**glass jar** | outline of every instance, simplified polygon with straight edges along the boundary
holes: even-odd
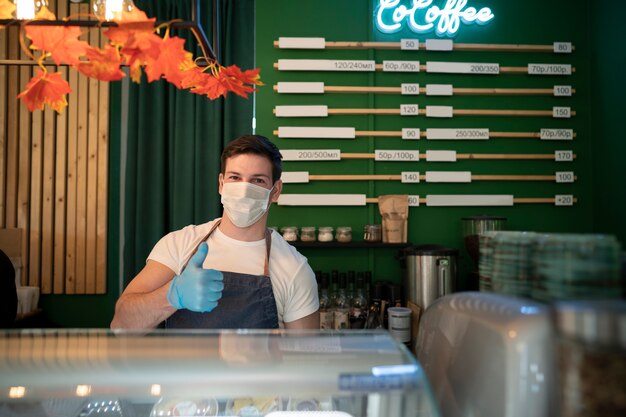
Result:
[[[281,227],[281,231],[284,239],[288,242],[294,242],[298,240],[298,228],[293,226],[287,226],[282,228]]]
[[[331,227],[319,227],[318,238],[319,242],[328,242],[333,241],[333,230],[335,230]]]
[[[364,241],[369,242],[380,242],[382,239],[382,228],[381,224],[368,224],[370,225],[365,225],[364,230]]]
[[[316,233],[315,235],[316,227],[312,227],[308,226],[310,227],[301,227],[300,234],[300,240],[304,242],[312,242],[316,240]]]
[[[599,299],[597,300],[563,301],[555,304],[555,316],[559,339],[558,348],[558,364],[560,384],[560,415],[564,417],[615,416],[626,416],[626,394],[622,385],[626,379],[626,305],[626,301],[620,300]]]
[[[336,236],[335,236],[337,241],[340,242],[344,243],[351,242],[352,240],[352,231],[351,227],[337,227]]]

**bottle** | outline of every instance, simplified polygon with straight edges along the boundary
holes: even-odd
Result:
[[[335,301],[337,296],[339,283],[339,274],[337,270],[333,270],[331,271],[330,280],[329,294],[331,305],[331,306],[335,304]]]
[[[383,323],[381,315],[381,299],[382,295],[379,290],[380,287],[376,286],[374,290],[365,325],[365,329],[379,329],[383,328]]]
[[[367,297],[368,301],[368,305],[371,305],[372,297],[372,275],[371,271],[365,271],[364,274],[364,286],[365,296]]]
[[[403,302],[402,295],[402,288],[400,285],[396,284],[390,284],[389,287],[389,293],[390,307],[402,307]]]
[[[327,330],[333,329],[334,322],[333,319],[333,313],[328,289],[329,285],[329,273],[322,273],[321,276],[320,294],[319,299],[320,329]]]
[[[386,281],[379,281],[375,283],[375,292],[380,295],[380,301],[381,311],[380,315],[383,328],[388,328],[388,314],[387,309],[390,305],[390,284]]]
[[[349,320],[351,329],[364,329],[368,310],[367,299],[364,290],[364,281],[363,276],[358,276],[356,282],[356,288],[355,295],[352,299],[350,305],[350,315]]]
[[[349,301],[347,297],[346,290],[346,274],[342,272],[339,276],[339,287],[337,295],[335,299],[333,311],[334,327],[335,330],[341,330],[349,328]]]
[[[353,297],[354,299],[355,293],[355,271],[351,270],[347,272],[347,292],[348,300],[352,300]]]

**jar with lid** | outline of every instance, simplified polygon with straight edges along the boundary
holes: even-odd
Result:
[[[364,241],[369,242],[380,242],[382,239],[382,228],[381,224],[369,224],[364,226]]]
[[[346,243],[352,241],[352,231],[351,227],[347,226],[343,226],[345,227],[337,227],[337,229],[335,237],[338,242]]]
[[[626,301],[615,299],[596,300],[564,301],[555,304],[556,327],[558,331],[559,376],[560,380],[560,415],[564,417],[603,416],[626,416],[626,393],[623,389],[626,378]]]
[[[328,242],[333,241],[333,227],[319,227],[318,231],[318,240],[321,242]]]
[[[311,226],[302,226],[300,230],[300,240],[304,242],[312,242],[316,240],[316,233],[315,235],[316,228]]]
[[[281,231],[284,239],[289,242],[294,242],[298,240],[298,228],[293,226],[286,226],[281,228]]]

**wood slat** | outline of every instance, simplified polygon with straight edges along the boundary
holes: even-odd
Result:
[[[78,82],[78,110],[76,168],[76,243],[75,241],[76,264],[75,293],[84,295],[86,287],[86,248],[89,243],[87,240],[87,189],[88,127],[89,93],[89,79],[79,73]],[[87,13],[87,5],[79,4],[80,13]]]
[[[65,294],[76,294],[76,243],[77,239],[76,214],[77,195],[76,191],[77,161],[78,108],[78,91],[79,85],[77,72],[73,70],[69,70],[69,81],[72,92],[68,97],[68,125],[67,148],[67,176],[66,207],[67,211],[66,220],[66,250]],[[79,5],[72,3],[70,6],[70,14],[77,14],[79,11]]]
[[[98,124],[99,102],[99,81],[91,78],[90,77],[88,91],[88,132],[87,136],[88,140],[87,152],[88,156],[87,163],[87,197],[86,208],[87,212],[86,219],[86,260],[85,293],[93,295],[96,291],[96,261],[97,209],[98,171]],[[99,35],[100,31],[96,29],[91,29],[89,39],[90,44],[95,45],[99,45]]]
[[[55,176],[55,141],[56,127],[55,122],[56,116],[54,110],[47,108],[44,113],[43,156],[43,179],[41,235],[41,291],[44,295],[52,293],[53,287],[53,266],[54,234],[54,198]],[[53,71],[56,69],[52,67],[48,71]]]
[[[18,141],[19,151],[18,174],[17,197],[17,227],[25,230],[26,236],[22,243],[25,256],[22,269],[23,278],[22,281],[25,286],[30,282],[29,276],[30,268],[29,258],[30,228],[29,220],[30,210],[30,185],[31,179],[30,175],[31,147],[31,125],[32,121],[31,114],[23,103],[19,103],[19,136]],[[20,91],[25,90],[26,86],[32,75],[32,68],[28,67],[24,67],[20,69]],[[26,55],[21,51],[21,58],[25,59]]]
[[[31,133],[30,166],[30,217],[25,220],[28,224],[29,266],[28,282],[30,286],[40,286],[41,246],[41,198],[43,186],[42,183],[42,156],[43,158],[42,146],[43,116],[42,111],[36,111],[31,114],[31,124],[30,129]],[[24,107],[21,112],[29,112]]]
[[[7,83],[8,69],[6,66],[0,66],[0,228],[3,228],[5,224],[5,215],[6,193],[5,195],[6,185],[5,168],[6,164],[7,132],[7,127],[8,99]],[[0,59],[5,59],[8,57],[7,52],[7,32],[4,28],[0,34]]]
[[[107,237],[108,171],[109,117],[109,83],[105,82],[99,82],[99,89],[98,151],[98,174],[97,197],[97,214],[96,247],[96,294],[106,294],[107,268]],[[102,47],[106,41],[105,37],[101,35],[100,44]]]
[[[56,140],[55,154],[56,162],[55,167],[54,208],[54,251],[53,274],[53,287],[52,292],[55,294],[63,294],[65,287],[65,261],[66,203],[67,154],[68,126],[68,110],[57,117],[56,130],[55,142]],[[69,80],[68,72],[67,68],[61,68],[60,70],[65,80]]]
[[[19,151],[18,142],[19,120],[19,103],[16,98],[19,91],[19,71],[18,67],[12,66],[8,68],[7,87],[8,96],[7,111],[7,132],[6,185],[5,216],[4,227],[12,228],[17,227],[17,192]],[[18,33],[19,29],[15,27],[11,27],[3,29],[7,32],[8,44],[12,46],[8,51],[9,58],[14,59],[19,58],[19,49],[14,46],[18,44]]]

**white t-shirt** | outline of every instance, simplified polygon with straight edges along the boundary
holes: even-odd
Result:
[[[269,264],[270,276],[280,324],[297,320],[318,311],[319,301],[315,276],[305,257],[285,241],[280,234],[273,232]],[[208,254],[203,266],[212,269],[256,275],[263,275],[266,250],[265,239],[252,242],[239,241],[226,236],[217,228],[208,239]],[[178,275],[182,272],[184,265],[200,241],[210,230],[216,220],[200,225],[191,225],[177,231],[172,232],[162,238],[155,246],[147,258],[156,261],[168,267]]]

